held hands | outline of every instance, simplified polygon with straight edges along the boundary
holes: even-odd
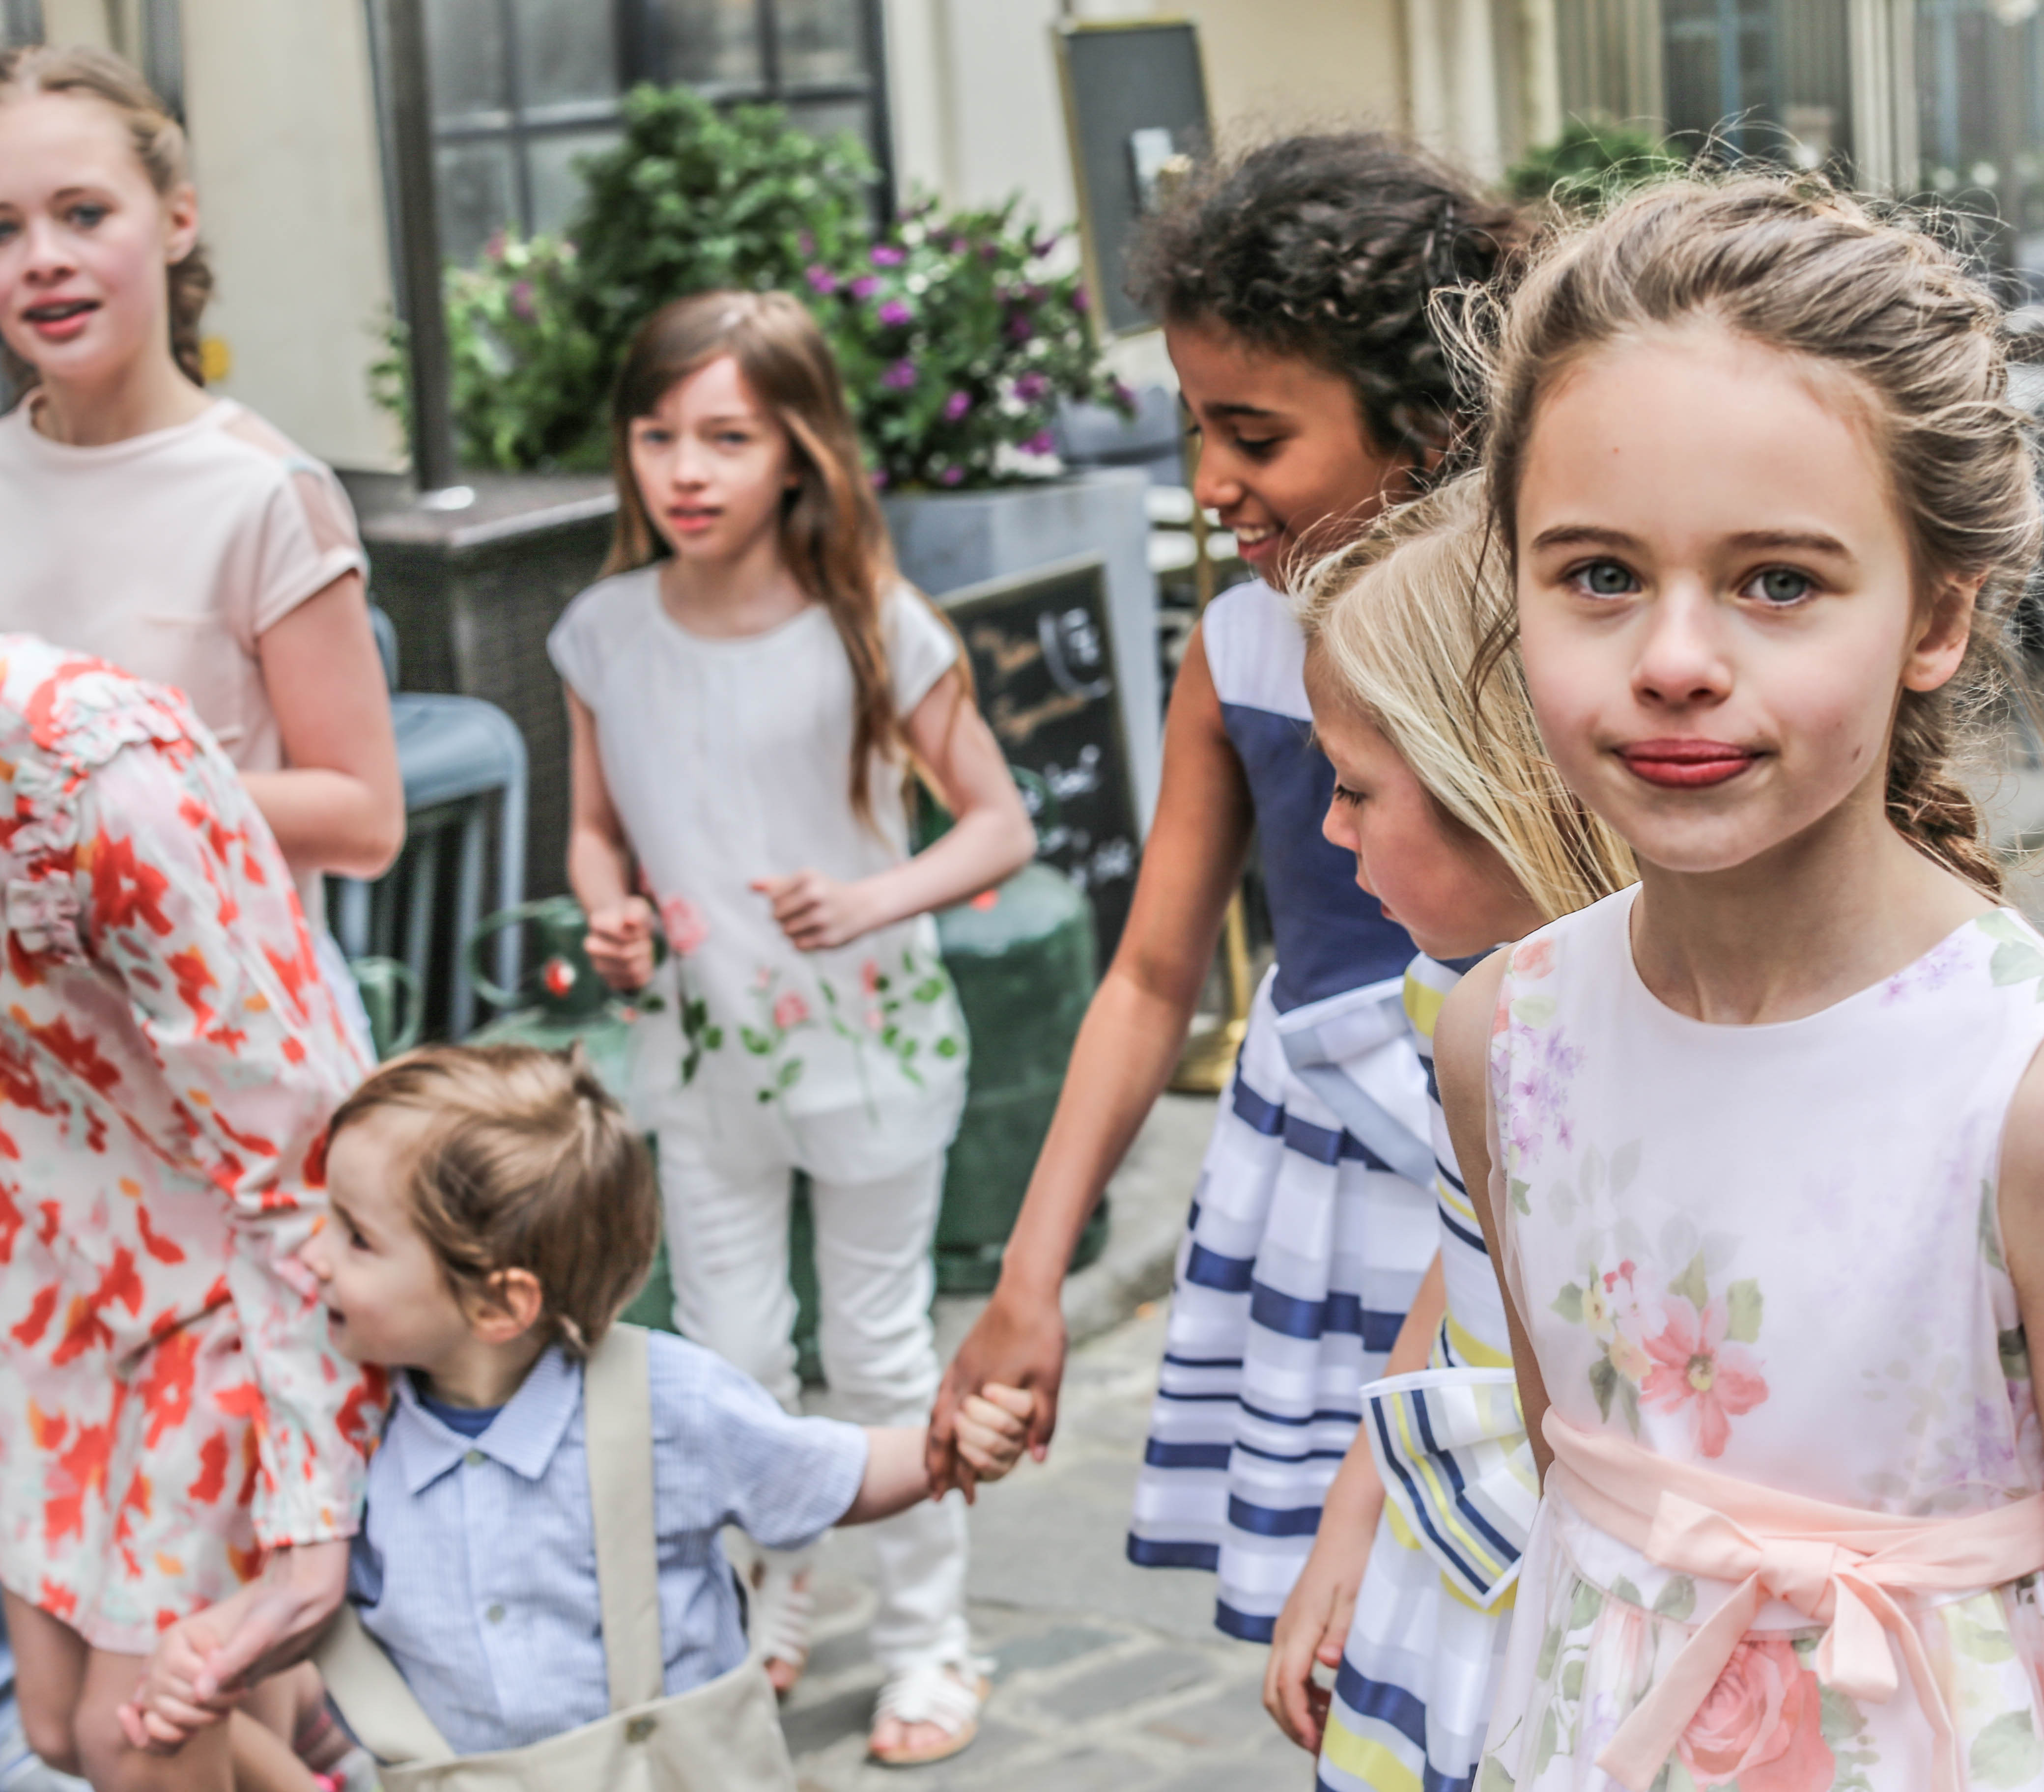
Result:
[[[1032,1395],[1025,1391],[989,1383],[978,1395],[968,1397],[960,1406],[956,1424],[956,1449],[979,1482],[990,1483],[1006,1476],[1019,1462],[1026,1446],[1029,1422],[1035,1403]]]
[[[595,970],[613,989],[627,994],[642,989],[651,979],[654,965],[654,931],[658,920],[651,905],[643,896],[631,895],[590,913],[584,947]]]
[[[841,946],[882,925],[886,918],[874,911],[866,881],[843,883],[814,869],[804,869],[790,876],[753,879],[750,888],[769,899],[775,921],[798,950],[810,952]]]
[[[349,1546],[344,1539],[283,1548],[275,1552],[260,1577],[226,1600],[174,1625],[160,1639],[133,1696],[118,1711],[119,1721],[131,1746],[158,1753],[172,1752],[196,1732],[223,1719],[254,1683],[305,1655],[341,1603],[346,1588]]]
[[[1044,1459],[1054,1429],[1067,1341],[1061,1308],[1055,1293],[1047,1300],[1023,1300],[997,1289],[946,1371],[933,1410],[925,1446],[925,1466],[933,1498],[958,1487],[970,1498],[978,1470],[963,1446],[962,1417],[975,1390],[990,1395],[997,1383],[1004,1391],[1020,1389],[1033,1403],[1029,1416],[1028,1448],[1039,1462]]]

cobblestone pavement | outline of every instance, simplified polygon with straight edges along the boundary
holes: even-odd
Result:
[[[986,1492],[974,1511],[970,1598],[976,1644],[992,1661],[994,1686],[976,1745],[951,1762],[908,1773],[889,1772],[863,1760],[864,1739],[880,1675],[866,1648],[863,1625],[872,1606],[858,1533],[834,1534],[820,1564],[819,1645],[785,1719],[803,1792],[979,1792],[1028,1786],[1053,1792],[1307,1792],[1314,1782],[1311,1761],[1281,1737],[1260,1706],[1263,1648],[1231,1641],[1212,1628],[1210,1575],[1135,1569],[1123,1556],[1123,1538],[1163,1338],[1162,1303],[1076,1349],[1069,1366],[1058,1434],[1045,1466],[1025,1463],[1010,1479]]]

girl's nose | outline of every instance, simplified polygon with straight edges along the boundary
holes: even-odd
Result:
[[[1734,677],[1723,632],[1723,613],[1708,592],[1696,587],[1674,587],[1646,609],[1645,634],[1633,671],[1635,696],[1658,707],[1677,708],[1716,704],[1729,693]]]
[[[1321,831],[1324,838],[1336,847],[1351,852],[1358,850],[1358,840],[1350,812],[1343,803],[1337,799],[1331,800],[1323,819]]]
[[[25,276],[30,280],[45,283],[69,276],[75,269],[75,258],[71,255],[63,232],[58,229],[54,221],[42,216],[31,214],[23,228],[24,258],[23,270]]]
[[[1205,509],[1224,510],[1240,502],[1244,494],[1241,482],[1225,463],[1225,458],[1203,437],[1199,441],[1193,485],[1195,501]]]

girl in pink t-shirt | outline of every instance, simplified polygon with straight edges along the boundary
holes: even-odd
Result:
[[[403,838],[403,799],[384,681],[368,622],[361,550],[347,500],[331,473],[237,403],[209,397],[202,386],[198,324],[209,287],[180,129],[133,71],[101,52],[33,47],[0,53],[0,348],[11,383],[29,392],[0,425],[0,627],[29,631],[183,690],[241,773],[291,867],[318,934],[318,874],[378,875]]]

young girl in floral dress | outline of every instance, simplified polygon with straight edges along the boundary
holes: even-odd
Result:
[[[2024,416],[2006,401],[2003,321],[1991,295],[1931,237],[1804,179],[1754,178],[1649,190],[1559,245],[1510,302],[1491,372],[1489,479],[1499,535],[1513,554],[1523,664],[1543,737],[1563,778],[1637,853],[1640,884],[1550,926],[1470,974],[1448,1001],[1435,1036],[1446,1110],[1509,1295],[1520,1386],[1546,1480],[1478,1784],[1491,1789],[1929,1792],[2044,1785],[2038,1574],[2044,1567],[2044,1462],[2025,1330],[2044,1310],[2044,940],[1999,900],[2000,873],[1952,762],[1963,719],[1981,713],[2039,535]]]
[[[145,1757],[126,1742],[117,1717],[163,1627],[222,1601],[248,1620],[240,1651],[218,1667],[232,1690],[258,1676],[270,1652],[314,1632],[339,1603],[382,1386],[332,1353],[323,1306],[294,1256],[318,1220],[319,1142],[328,1115],[367,1069],[321,978],[282,859],[240,780],[179,695],[25,636],[0,636],[0,802],[10,818],[0,855],[6,900],[0,974],[0,1326],[7,1340],[0,1409],[0,1578],[29,1741],[52,1764],[85,1774],[100,1792],[141,1785],[206,1792],[312,1783],[280,1739],[238,1717],[167,1761]]]
[[[614,445],[621,512],[608,577],[576,600],[549,641],[572,719],[574,799],[569,875],[590,916],[592,958],[621,990],[647,984],[656,926],[672,950],[653,1012],[636,1030],[633,1076],[644,1117],[655,1130],[679,1330],[746,1369],[791,1409],[798,1397],[786,1248],[792,1174],[805,1170],[813,1185],[824,1368],[848,1417],[864,1424],[922,1423],[936,1388],[930,1255],[947,1146],[963,1103],[966,1040],[928,912],[993,884],[1032,857],[1035,836],[993,735],[973,706],[955,634],[897,574],[832,360],[809,313],[787,295],[713,293],[675,302],[646,322],[628,354],[617,392]],[[882,1592],[873,1644],[888,1674],[872,1738],[875,1755],[896,1763],[942,1758],[970,1741],[982,1694],[964,1617],[965,1513],[955,1500],[926,1505],[874,1527]],[[754,1640],[784,1688],[802,1668],[809,1639],[805,1562],[770,1555],[754,1611]],[[910,857],[904,791],[912,762],[927,775],[956,819],[941,840]]]

